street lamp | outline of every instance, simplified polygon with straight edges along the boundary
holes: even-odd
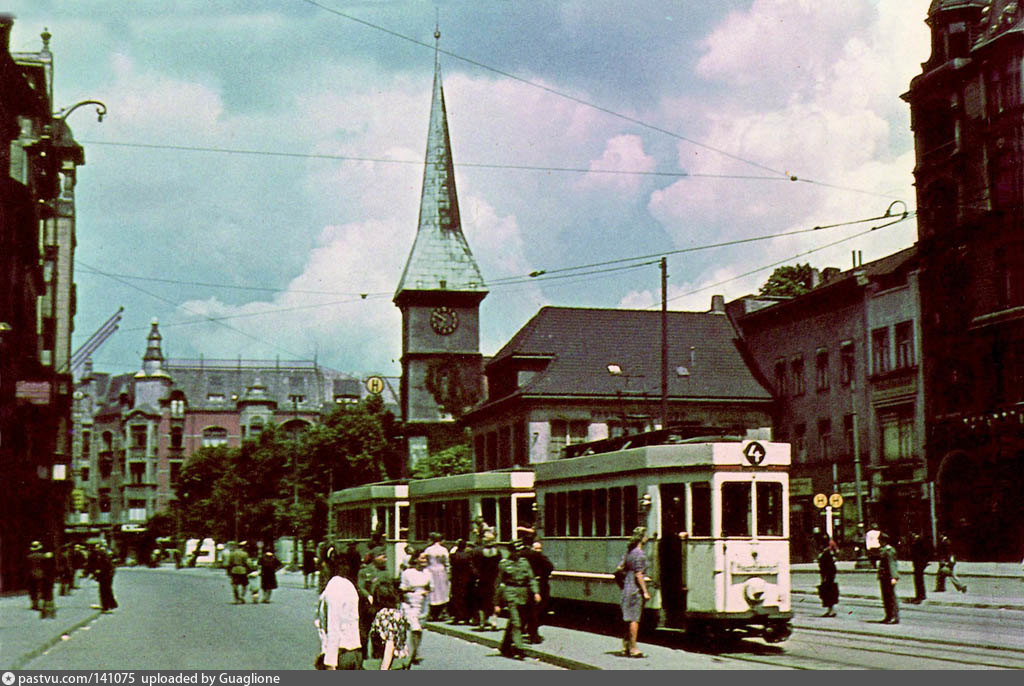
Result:
[[[52,115],[53,119],[63,121],[74,111],[80,107],[90,105],[96,106],[97,122],[102,122],[107,112],[107,107],[102,101],[91,100],[84,100],[59,110]]]

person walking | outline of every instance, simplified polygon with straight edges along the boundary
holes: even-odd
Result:
[[[395,670],[408,670],[411,666],[408,643],[408,638],[411,628],[401,609],[401,593],[398,580],[388,577],[377,584],[374,600],[380,607],[372,619],[370,631],[372,661],[368,664],[364,662],[364,669]]]
[[[228,556],[226,567],[231,582],[235,604],[244,604],[248,585],[248,575],[250,571],[251,563],[248,553],[244,550],[246,542],[234,544]]]
[[[817,557],[817,561],[819,569],[820,581],[818,588],[818,593],[823,606],[826,610],[822,617],[836,617],[835,607],[839,598],[839,588],[836,580],[837,572],[834,541],[827,537],[827,541]]]
[[[881,545],[879,539],[880,535],[880,531],[877,523],[872,523],[869,529],[865,534],[865,549],[872,566],[877,568],[879,559],[879,553]]]
[[[422,638],[422,630],[421,619],[427,615],[428,596],[432,588],[432,577],[426,570],[426,559],[422,552],[414,550],[410,559],[410,566],[402,572],[400,579],[400,589],[403,594],[402,609],[404,615],[410,626],[410,658],[411,664],[417,664],[423,660],[419,655],[419,649]]]
[[[426,568],[432,578],[432,588],[429,600],[430,608],[430,618],[434,620],[443,619],[447,612],[447,608],[450,598],[450,586],[449,581],[451,568],[449,551],[443,544],[443,535],[438,532],[432,532],[431,537],[432,544],[423,551],[427,564]]]
[[[119,606],[114,596],[112,586],[116,568],[109,551],[104,547],[97,545],[91,567],[91,572],[98,584],[100,608],[103,613],[109,614]]]
[[[909,602],[916,604],[922,603],[926,598],[926,592],[924,575],[927,567],[930,563],[932,552],[930,543],[925,536],[918,532],[912,535],[910,551],[913,568],[915,595]]]
[[[302,557],[303,589],[308,588],[315,587],[316,581],[315,577],[317,569],[315,553],[307,541],[303,547]]]
[[[532,597],[527,609],[527,627],[528,641],[533,644],[543,643],[543,638],[539,632],[547,612],[550,601],[550,576],[553,571],[553,564],[543,552],[542,542],[535,540],[524,554],[531,566],[534,576],[537,581],[540,600],[534,603]]]
[[[37,540],[31,542],[26,560],[27,571],[28,575],[29,593],[31,605],[31,610],[38,611],[42,610],[41,598],[43,587],[44,567],[45,555],[42,543]]]
[[[495,546],[495,533],[488,528],[483,534],[483,541],[481,546],[474,551],[473,566],[477,584],[477,592],[476,605],[478,612],[476,631],[486,631],[499,629],[493,620],[494,601],[498,574],[498,568],[502,558],[501,551]]]
[[[331,547],[325,551],[324,565],[330,577],[319,597],[315,622],[321,642],[322,663],[325,670],[360,670],[363,662],[363,654],[359,631],[359,600],[356,588],[348,578],[353,573],[346,569],[347,559]],[[321,658],[317,659],[318,666]]]
[[[524,622],[524,616],[528,602],[532,599],[535,604],[540,604],[540,595],[538,585],[531,566],[523,556],[526,546],[522,540],[518,540],[509,545],[509,557],[499,562],[498,585],[498,598],[507,607],[508,619],[500,651],[503,656],[515,659],[523,659],[525,654],[522,637]],[[495,615],[501,610],[496,603]]]
[[[625,574],[620,603],[625,629],[625,635],[623,639],[623,656],[633,658],[642,658],[647,656],[638,649],[637,640],[644,603],[650,599],[645,577],[647,559],[643,549],[648,540],[645,527],[635,527],[620,565]]]
[[[944,535],[940,538],[938,550],[938,556],[939,564],[936,576],[936,583],[935,592],[942,592],[946,591],[945,584],[947,578],[951,581],[956,589],[965,594],[967,591],[967,586],[955,575],[955,567],[957,560],[953,551],[952,544],[948,536]]]
[[[465,539],[458,539],[455,549],[450,555],[451,582],[450,595],[450,612],[453,625],[470,624],[473,587],[472,554]]]
[[[356,584],[365,612],[361,611],[360,616],[360,632],[368,658],[373,656],[369,654],[371,625],[378,612],[388,605],[382,603],[379,592],[385,582],[395,579],[387,570],[387,552],[385,546],[377,546],[369,552],[369,561],[360,568]]]
[[[276,577],[276,573],[283,565],[279,558],[275,555],[268,544],[265,550],[259,561],[260,573],[260,584],[262,592],[262,603],[270,603],[272,592],[279,586]]]
[[[879,534],[879,552],[877,577],[879,581],[885,616],[881,623],[894,624],[899,624],[899,608],[895,589],[899,578],[896,550],[889,544],[889,536],[883,532]]]

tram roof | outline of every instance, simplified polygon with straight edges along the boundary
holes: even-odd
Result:
[[[539,463],[535,465],[537,483],[574,479],[617,475],[655,469],[681,469],[710,471],[740,467],[755,471],[775,471],[787,469],[791,462],[789,444],[764,441],[744,441],[688,443],[644,446],[614,452],[600,453]],[[764,460],[755,466],[748,460],[744,452],[752,443],[757,443],[765,449]]]
[[[409,486],[403,482],[382,482],[353,487],[333,492],[330,498],[334,504],[361,503],[372,501],[387,501],[408,498]]]
[[[527,469],[480,472],[443,477],[438,477],[412,481],[409,485],[409,495],[411,499],[436,495],[450,495],[455,493],[499,491],[531,491],[534,484],[534,471]]]

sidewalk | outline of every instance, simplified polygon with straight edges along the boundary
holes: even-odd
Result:
[[[54,600],[57,606],[57,615],[55,619],[41,620],[39,612],[30,609],[30,600],[27,594],[0,598],[0,669],[8,670],[20,668],[26,663],[61,641],[63,636],[89,623],[100,615],[100,611],[90,606],[98,604],[98,589],[95,581],[78,579],[79,588],[64,596],[60,596],[56,584]]]

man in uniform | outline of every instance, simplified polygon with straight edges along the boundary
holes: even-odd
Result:
[[[498,597],[505,602],[508,613],[508,621],[500,650],[502,655],[516,659],[522,659],[525,655],[522,636],[524,612],[531,595],[534,602],[539,604],[541,600],[538,585],[531,566],[522,554],[526,546],[520,539],[509,545],[510,556],[499,563],[498,576]],[[495,614],[501,609],[496,605]]]
[[[895,550],[889,543],[889,536],[884,532],[879,535],[880,544],[877,575],[879,580],[881,593],[885,612],[885,618],[881,623],[894,624],[899,624],[899,609],[895,591],[899,576],[897,565],[897,555]]]
[[[395,578],[387,571],[387,552],[385,546],[377,546],[370,551],[370,561],[359,569],[356,585],[362,607],[360,609],[360,634],[364,648],[368,654],[371,649],[369,638],[370,627],[378,611],[383,607],[380,603],[377,590],[380,584],[386,580]],[[373,659],[373,655],[367,654],[366,659]]]
[[[29,553],[27,557],[27,563],[29,587],[29,593],[31,601],[31,610],[41,611],[43,609],[42,600],[43,580],[45,575],[44,567],[45,561],[45,554],[43,550],[43,544],[39,541],[32,541],[29,548]]]
[[[231,582],[234,598],[234,604],[245,604],[245,596],[248,586],[248,576],[251,565],[249,555],[245,550],[246,542],[242,541],[241,543],[235,544],[233,549],[229,555],[226,566]]]

